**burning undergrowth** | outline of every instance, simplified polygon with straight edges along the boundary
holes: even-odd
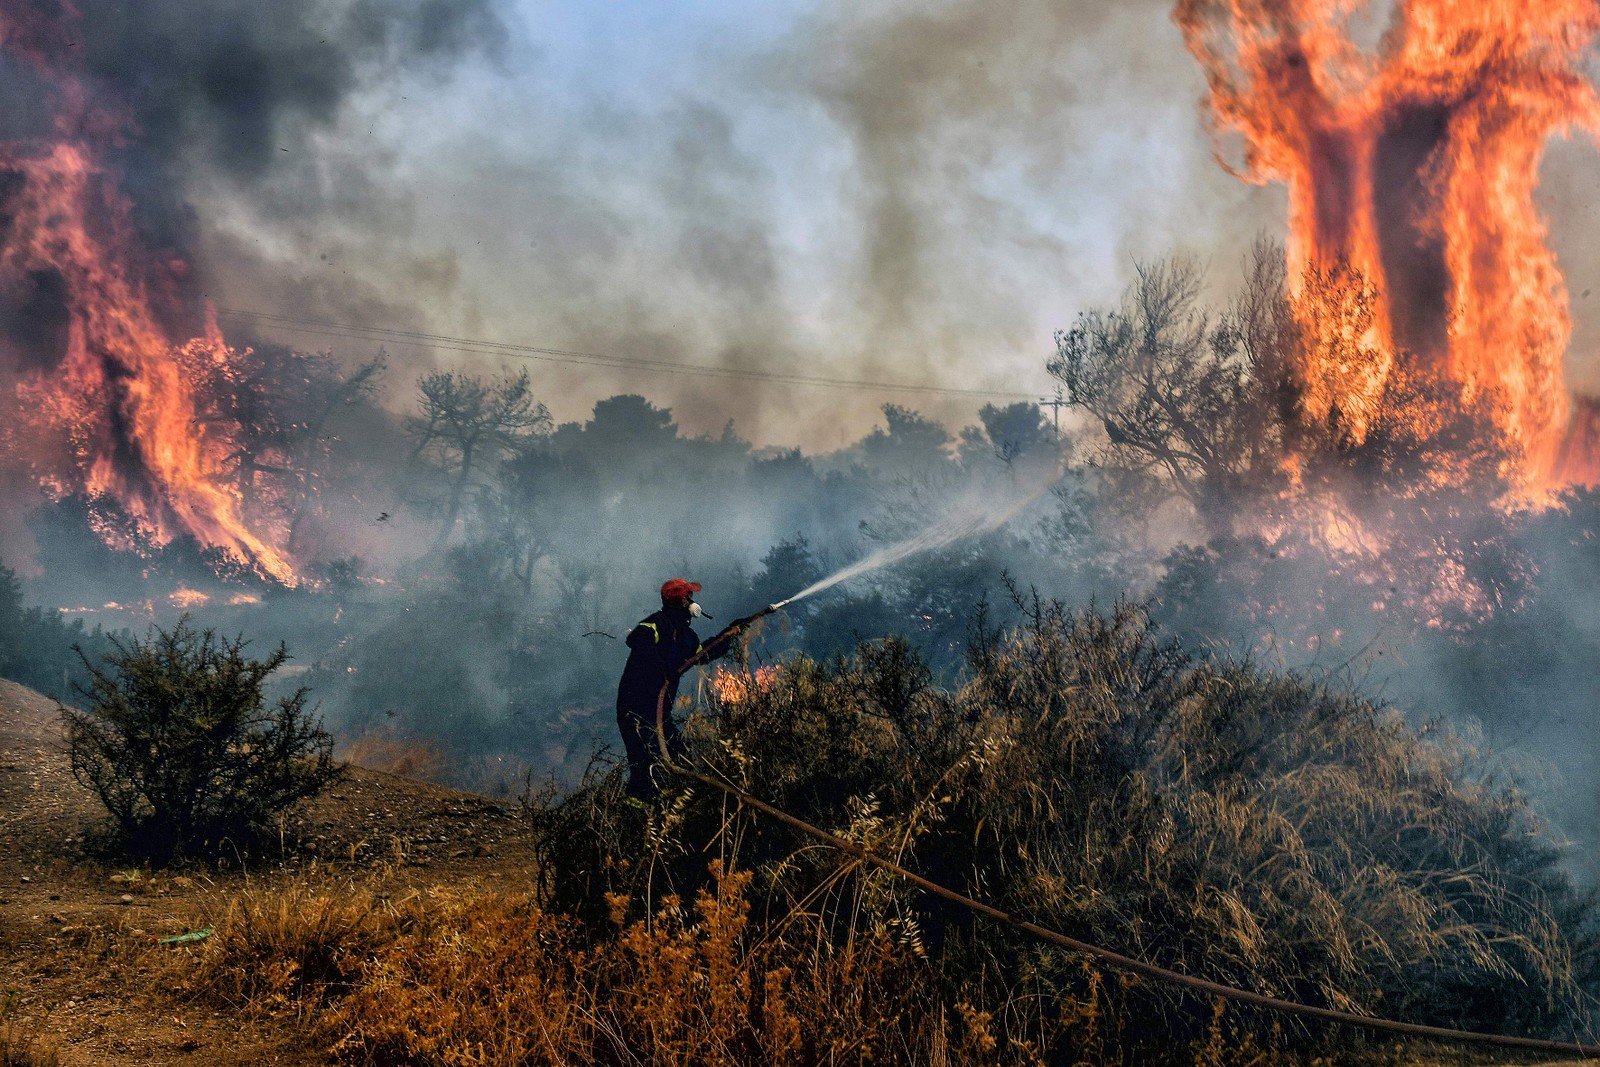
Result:
[[[1408,729],[1396,713],[1307,679],[1222,660],[1195,660],[1158,638],[1139,610],[1076,614],[1034,601],[1020,630],[979,639],[960,689],[937,688],[926,665],[903,643],[871,644],[832,664],[797,661],[760,684],[718,695],[692,723],[692,756],[719,777],[937,880],[1028,918],[1173,969],[1305,1002],[1420,1021],[1510,1032],[1567,1034],[1591,1020],[1600,967],[1592,946],[1593,901],[1573,888],[1525,799],[1447,732]],[[1077,1047],[1084,1004],[1100,997],[1118,1033],[1100,1035],[1111,1058],[1166,1054],[1204,1036],[1204,1017],[1172,990],[1141,981],[1109,982],[1078,960],[922,894],[884,873],[817,848],[750,811],[730,815],[719,793],[677,785],[648,820],[625,804],[616,773],[596,776],[566,800],[532,807],[547,850],[551,900],[603,929],[608,907],[646,920],[655,900],[705,888],[706,841],[724,868],[745,870],[766,913],[751,915],[754,940],[781,939],[797,914],[820,926],[837,946],[891,940],[909,949],[930,988],[994,1018],[1001,1046],[1051,1059]],[[1316,1037],[1267,1017],[1245,1017],[1241,1028],[1261,1041],[1298,1045]]]

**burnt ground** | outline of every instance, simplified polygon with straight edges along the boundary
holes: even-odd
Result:
[[[185,1002],[152,990],[151,972],[162,964],[156,938],[187,931],[208,900],[250,886],[306,877],[342,881],[378,878],[409,885],[491,883],[518,889],[527,883],[534,860],[517,811],[482,797],[352,766],[343,781],[284,824],[274,860],[248,871],[211,866],[155,872],[116,865],[97,856],[93,843],[104,816],[92,795],[73,780],[64,750],[57,703],[19,685],[0,679],[0,1002],[13,997],[12,1017],[58,1048],[62,1065],[205,1064],[210,1067],[252,1064],[322,1064],[328,1059],[306,1039],[294,1020],[218,1011],[213,1005]]]

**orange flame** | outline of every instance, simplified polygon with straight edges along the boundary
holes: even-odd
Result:
[[[188,533],[204,546],[220,549],[279,582],[293,585],[296,573],[288,560],[244,522],[240,498],[224,476],[236,429],[203,422],[198,415],[194,376],[185,370],[203,358],[225,364],[233,355],[212,322],[205,337],[177,345],[160,324],[145,254],[134,237],[129,204],[117,194],[85,131],[113,131],[116,117],[85,108],[86,94],[74,79],[48,66],[39,27],[27,27],[0,11],[0,44],[28,61],[59,89],[62,110],[55,139],[0,144],[0,168],[17,179],[4,204],[9,223],[0,239],[0,284],[14,287],[42,274],[58,277],[64,292],[68,324],[65,353],[53,370],[35,372],[18,390],[36,434],[61,440],[64,452],[38,472],[42,485],[55,495],[76,494],[113,500],[155,544]]]
[[[1174,16],[1208,77],[1210,113],[1219,132],[1233,131],[1244,138],[1241,178],[1258,184],[1279,180],[1289,187],[1289,276],[1345,265],[1376,285],[1382,296],[1365,343],[1374,356],[1361,367],[1314,365],[1303,368],[1309,415],[1320,418],[1336,405],[1361,433],[1360,413],[1370,409],[1392,370],[1394,351],[1406,350],[1467,388],[1493,396],[1496,421],[1521,452],[1520,482],[1530,490],[1567,478],[1594,479],[1600,465],[1573,463],[1571,405],[1561,366],[1571,333],[1567,291],[1533,196],[1548,138],[1579,128],[1600,132],[1600,96],[1580,71],[1587,50],[1600,32],[1600,5],[1583,0],[1401,0],[1375,48],[1362,48],[1354,39],[1373,14],[1366,0],[1178,0]]]
[[[719,668],[710,678],[710,686],[719,701],[725,704],[742,703],[770,689],[777,679],[777,666],[765,665],[756,668],[753,672],[749,672]]]

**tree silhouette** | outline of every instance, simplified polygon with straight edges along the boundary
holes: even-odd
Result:
[[[446,481],[441,524],[431,551],[438,552],[447,543],[470,493],[480,485],[474,479],[524,442],[529,436],[550,427],[548,410],[533,398],[526,370],[491,380],[450,372],[435,372],[422,376],[418,381],[419,413],[408,420],[408,429],[416,441],[412,457],[427,461]]]

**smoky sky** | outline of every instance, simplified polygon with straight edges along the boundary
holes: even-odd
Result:
[[[717,366],[1042,393],[1052,333],[1084,308],[1111,302],[1138,261],[1181,250],[1209,260],[1219,293],[1231,283],[1241,251],[1259,231],[1283,232],[1284,191],[1242,185],[1217,164],[1199,107],[1206,86],[1161,1],[1021,0],[1000,12],[975,0],[778,3],[758,14],[710,0],[667,13],[644,3],[589,9],[525,0],[239,3],[234,0],[126,4],[89,0],[72,46],[98,95],[130,112],[116,158],[147,242],[190,261],[189,300],[284,315]],[[885,400],[914,405],[951,424],[970,422],[983,400],[864,390],[826,390],[533,362],[536,388],[561,419],[580,419],[604,395],[641,391],[670,406],[686,428],[715,434],[727,420],[756,442],[834,448],[864,433]],[[391,342],[388,402],[403,408],[419,371],[442,364],[496,373],[504,361]],[[1574,216],[1593,155],[1555,152],[1543,194],[1557,223]],[[265,336],[365,359],[378,342],[224,319],[236,341]],[[1572,364],[1582,379],[1588,257],[1582,226],[1554,226],[1581,324]],[[8,125],[39,109],[20,70],[0,82],[17,104]]]
[[[170,210],[184,202],[193,176],[222,175],[247,192],[277,169],[280,155],[306,152],[309,136],[338,122],[345,101],[370,81],[398,69],[445,69],[469,57],[493,58],[505,33],[491,0],[358,0],[283,0],[247,5],[233,0],[83,0],[78,28],[84,69],[98,94],[131,113],[133,132],[125,152],[127,189],[148,226],[172,225],[184,213]]]
[[[204,294],[226,307],[717,366],[1036,393],[1049,387],[1042,369],[1054,329],[1120,290],[1134,261],[1180,248],[1216,256],[1222,276],[1259,228],[1281,222],[1281,196],[1240,185],[1215,166],[1197,108],[1203,86],[1161,1],[1118,5],[1027,0],[1000,14],[978,2],[779,5],[783,18],[684,11],[681,18],[633,4],[579,56],[558,25],[591,15],[532,1],[494,8],[448,5],[453,22],[434,26],[429,4],[382,10],[292,4],[294,19],[226,13],[183,53],[184,74],[119,72],[130,91],[150,76],[150,152],[182,169],[198,153],[206,164],[180,178]],[[811,389],[535,362],[535,386],[560,418],[581,419],[599,397],[637,391],[669,405],[686,428],[716,434],[727,420],[756,442],[836,448],[866,431],[885,400],[914,405],[952,424],[971,422],[984,399],[944,401],[913,393]],[[391,343],[390,403],[404,405],[418,370],[437,363],[498,371],[495,360]],[[110,27],[124,66],[164,65],[151,28],[130,43]],[[377,345],[303,330],[282,339],[362,357]],[[229,65],[239,36],[254,42],[244,67]],[[327,33],[339,37],[336,63],[320,69]]]

